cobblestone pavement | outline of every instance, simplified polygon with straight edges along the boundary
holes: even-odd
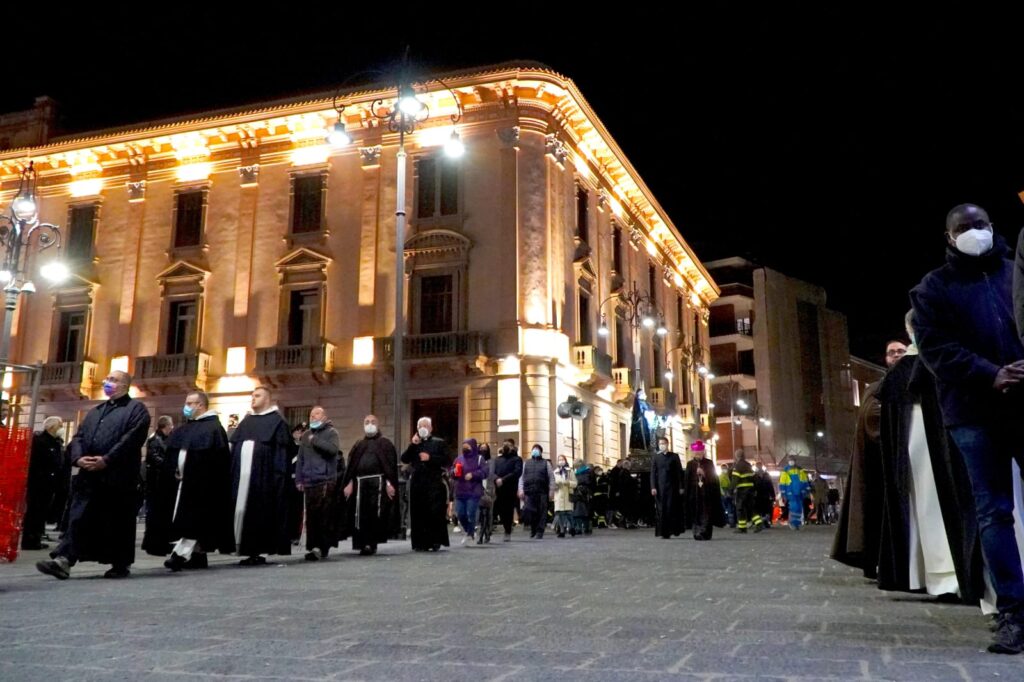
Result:
[[[267,567],[239,568],[232,557],[215,557],[208,571],[168,574],[159,560],[141,555],[129,581],[101,580],[101,567],[84,563],[63,583],[36,573],[33,565],[43,552],[27,552],[13,565],[0,565],[0,680],[115,680],[183,682],[205,678],[379,680],[580,680],[773,679],[1024,680],[1024,657],[1003,657],[982,653],[989,637],[980,609],[940,604],[927,597],[881,593],[852,570],[827,559],[831,528],[811,528],[798,533],[779,528],[757,535],[718,534],[711,543],[656,539],[650,531],[599,530],[591,538],[530,540],[518,533],[512,543],[463,548],[454,534],[452,550],[436,554],[413,554],[406,543],[388,543],[377,557],[362,558],[346,550],[316,565],[293,555]]]

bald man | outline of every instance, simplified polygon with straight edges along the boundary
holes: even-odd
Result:
[[[150,425],[150,415],[143,404],[128,395],[132,379],[126,372],[112,371],[103,382],[103,390],[108,399],[89,412],[69,444],[69,461],[80,470],[74,480],[67,532],[51,555],[51,560],[37,562],[37,570],[62,580],[70,577],[70,569],[77,561],[92,561],[113,566],[103,577],[113,579],[130,577],[129,567],[134,561],[136,526],[136,515],[141,504],[139,490],[141,453]]]

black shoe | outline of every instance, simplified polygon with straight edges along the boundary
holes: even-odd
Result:
[[[1005,615],[999,621],[999,626],[993,636],[993,642],[987,649],[990,653],[1014,655],[1024,651],[1024,625],[1017,619]]]
[[[430,551],[436,552],[440,551],[441,545],[439,544],[433,544]]]
[[[754,533],[760,533],[764,529],[762,525],[757,523],[754,527]]]
[[[130,577],[130,572],[128,568],[115,566],[104,573],[103,577],[106,579],[122,579]]]
[[[564,532],[562,533],[558,533],[555,535],[559,538],[565,538],[565,534]]]
[[[733,533],[741,534],[745,534],[747,533],[747,529],[745,528],[736,528]]]
[[[321,552],[317,549],[313,549],[306,553],[304,558],[307,561],[313,562],[321,560]]]
[[[206,553],[193,552],[192,555],[185,565],[185,569],[208,569],[208,558]]]
[[[266,558],[258,555],[254,556],[251,556],[244,559],[239,562],[239,566],[257,566],[266,564]]]
[[[173,572],[179,572],[186,566],[187,562],[182,556],[172,552],[171,556],[164,562],[164,566]]]
[[[70,576],[68,562],[62,557],[56,557],[51,560],[43,560],[36,563],[37,570],[46,575],[52,576],[60,580],[67,580]]]

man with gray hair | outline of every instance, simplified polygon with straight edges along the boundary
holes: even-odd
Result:
[[[103,381],[103,390],[108,399],[89,412],[69,444],[70,462],[81,470],[74,478],[68,528],[59,545],[51,554],[51,560],[37,562],[39,572],[61,579],[70,578],[70,568],[81,560],[113,565],[104,578],[129,578],[129,567],[134,561],[136,526],[136,515],[140,505],[139,486],[141,449],[146,439],[150,423],[150,415],[143,404],[128,395],[132,377],[125,372],[114,370]]]
[[[441,546],[449,546],[446,515],[447,505],[447,492],[443,479],[443,474],[449,463],[443,440],[432,435],[432,421],[428,416],[418,419],[417,430],[401,459],[402,463],[410,466],[412,473],[409,486],[411,538],[413,551],[439,551]]]
[[[31,447],[27,486],[26,512],[24,517],[21,544],[22,550],[35,550],[49,548],[42,541],[45,528],[46,515],[53,497],[55,480],[61,465],[64,433],[62,418],[55,416],[44,419],[43,430],[34,434]]]

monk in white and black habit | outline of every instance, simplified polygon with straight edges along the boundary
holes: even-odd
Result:
[[[348,521],[347,527],[351,532],[352,548],[364,556],[376,554],[378,544],[386,543],[389,535],[390,508],[396,494],[397,484],[397,452],[393,443],[380,433],[377,417],[369,414],[364,420],[364,437],[353,446],[342,483],[344,495],[347,501]]]
[[[446,514],[448,498],[447,489],[443,481],[443,473],[449,465],[449,459],[443,440],[432,436],[432,421],[425,416],[417,421],[417,432],[401,458],[401,462],[410,466],[411,470],[409,489],[411,544],[414,551],[437,551],[443,546],[449,546]]]
[[[878,575],[878,588],[890,591],[922,591],[934,595],[956,595],[965,603],[977,603],[984,592],[983,568],[973,495],[967,471],[961,455],[947,434],[940,409],[935,380],[912,344],[904,355],[888,372],[876,394],[881,405],[881,448],[884,497]],[[906,318],[908,334],[914,339],[912,312]]]
[[[690,445],[693,458],[687,464],[685,472],[685,484],[684,503],[685,507],[684,530],[692,528],[694,540],[712,540],[714,527],[725,527],[726,521],[720,487],[720,481],[713,461],[706,458],[705,444],[699,440]]]
[[[660,435],[657,445],[657,451],[652,458],[651,473],[651,493],[656,499],[656,535],[666,539],[680,535],[682,531],[683,506],[682,501],[683,479],[683,468],[678,454],[668,450],[668,439]]]
[[[252,392],[252,412],[245,417],[230,438],[232,453],[231,488],[231,504],[234,534],[238,554],[247,558],[240,561],[240,565],[251,566],[266,564],[263,554],[289,555],[291,551],[289,497],[292,481],[293,460],[297,447],[291,435],[290,428],[271,401],[271,389],[261,386]]]
[[[171,518],[171,540],[176,543],[165,566],[173,571],[179,571],[183,568],[207,568],[207,552],[232,553],[235,548],[229,503],[230,477],[232,457],[226,433],[219,420],[217,413],[209,409],[209,397],[203,392],[196,391],[187,395],[183,411],[185,422],[171,433],[166,444],[165,464],[178,483]]]
[[[37,570],[60,579],[68,579],[70,568],[80,560],[112,565],[105,578],[127,578],[135,556],[136,516],[141,503],[140,482],[141,450],[148,434],[150,415],[143,404],[129,396],[131,376],[115,369],[103,382],[103,389],[108,400],[89,411],[69,445],[69,460],[80,471],[73,479],[67,529],[58,546],[51,554],[51,560],[37,562]]]

